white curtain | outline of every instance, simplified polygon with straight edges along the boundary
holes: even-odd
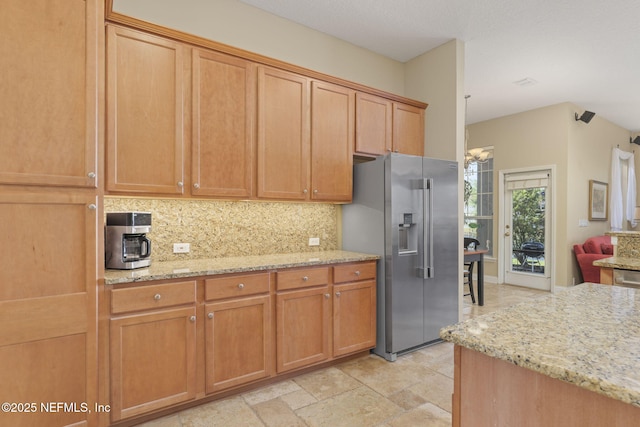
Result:
[[[611,225],[612,231],[618,231],[622,230],[623,220],[623,215],[633,228],[637,225],[634,217],[636,202],[636,186],[634,153],[630,152],[625,152],[617,148],[613,148],[612,158],[611,195],[610,201]],[[626,211],[624,208],[622,189],[621,162],[627,161],[627,180]]]

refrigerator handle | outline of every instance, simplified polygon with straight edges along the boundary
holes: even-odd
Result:
[[[424,191],[423,202],[423,267],[417,269],[417,276],[424,279],[434,278],[433,257],[433,191],[432,193],[433,182],[433,178],[424,178],[422,187]]]

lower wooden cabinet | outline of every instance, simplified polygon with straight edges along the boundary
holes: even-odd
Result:
[[[206,393],[213,393],[271,376],[272,370],[271,317],[270,276],[268,272],[228,275],[204,280],[205,294],[205,361]]]
[[[323,287],[280,293],[276,296],[277,304],[277,321],[277,372],[279,373],[321,362],[329,359],[331,355],[329,344],[331,296],[327,285]]]
[[[320,266],[203,277],[192,280],[144,284],[110,289],[110,303],[109,338],[111,422],[135,422],[133,418],[220,393],[227,394],[234,389],[274,377],[280,374],[315,365],[375,347],[376,261],[330,266]]]

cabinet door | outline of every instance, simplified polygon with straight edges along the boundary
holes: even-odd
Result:
[[[356,115],[355,148],[356,154],[373,155],[383,155],[392,150],[392,102],[386,99],[372,95],[363,93],[356,93]]]
[[[312,85],[311,108],[311,199],[325,201],[351,201],[352,196],[353,154],[354,134],[355,92],[350,89],[327,83],[314,81]]]
[[[107,190],[141,193],[181,194],[183,190],[183,153],[184,147],[183,124],[183,46],[176,42],[135,31],[109,25],[107,34]]]
[[[90,187],[96,187],[99,107],[98,90],[99,72],[99,44],[102,21],[102,8],[97,7],[95,0],[81,1],[55,0],[3,0],[0,21],[2,36],[0,40],[0,52],[3,62],[0,72],[0,93],[2,97],[0,104],[0,183]]]
[[[402,104],[394,103],[393,106],[393,151],[411,155],[424,156],[424,114],[425,110],[420,108]]]
[[[307,78],[291,73],[260,66],[258,72],[258,197],[279,199],[304,200],[308,198],[309,140],[309,83]]]
[[[194,399],[196,395],[196,328],[194,307],[155,311],[110,319],[111,402],[111,418],[115,421],[155,410],[178,403]]]
[[[277,352],[276,363],[278,373],[302,367],[330,359],[329,337],[331,297],[328,287],[323,287],[297,291],[279,293],[276,297]]]
[[[272,362],[270,341],[271,335],[270,297],[267,295],[207,304],[204,308],[208,318],[205,320],[206,346],[206,392],[211,393],[270,376],[270,367]]]
[[[199,195],[241,197],[250,197],[253,191],[255,136],[256,78],[256,70],[254,65],[248,61],[225,55],[199,49],[193,49],[192,84],[193,89],[192,108],[192,195]]]
[[[92,404],[97,401],[97,344],[96,327],[97,317],[96,292],[97,274],[96,270],[98,217],[95,209],[91,209],[96,202],[96,197],[91,195],[32,191],[25,193],[13,188],[1,188],[0,193],[0,235],[4,241],[0,248],[0,352],[0,377],[4,386],[0,387],[0,401],[22,403],[31,402],[86,402]],[[0,412],[0,426],[75,425],[85,421],[92,425],[97,414],[66,411],[44,412],[39,405],[35,413]]]
[[[334,293],[333,314],[333,357],[339,356],[374,347],[376,343],[376,280],[369,281],[359,282],[349,284],[335,285],[333,289]]]

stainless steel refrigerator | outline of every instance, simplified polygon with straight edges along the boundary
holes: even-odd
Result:
[[[458,166],[456,162],[391,153],[368,162],[354,164],[354,186],[353,203],[342,206],[343,249],[378,254],[383,258],[378,262],[377,305],[377,341],[374,352],[390,361],[395,361],[398,355],[438,341],[440,328],[458,322],[458,249],[459,245],[457,205],[458,189]]]

